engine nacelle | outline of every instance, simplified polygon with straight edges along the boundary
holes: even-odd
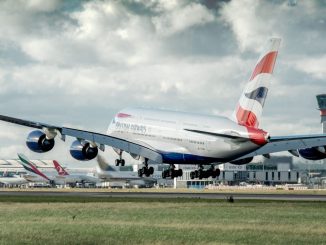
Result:
[[[315,147],[303,149],[299,149],[298,151],[300,156],[308,160],[321,160],[326,158],[326,150],[325,152],[326,147],[324,146],[322,147]]]
[[[72,144],[70,148],[70,153],[72,157],[78,160],[83,161],[91,160],[95,158],[97,156],[98,152],[98,147],[94,147],[88,142],[83,142],[83,143],[78,140],[75,140]]]
[[[232,161],[229,163],[237,165],[242,165],[250,163],[253,159],[253,157],[250,157],[248,158],[241,159],[239,160]]]
[[[35,130],[30,132],[27,138],[26,144],[29,149],[34,152],[41,153],[47,152],[51,150],[54,147],[55,143],[54,138],[50,139],[47,138],[45,133],[43,131],[39,130]]]

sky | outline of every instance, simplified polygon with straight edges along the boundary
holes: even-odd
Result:
[[[0,114],[63,126],[73,127],[104,133],[114,115],[123,108],[133,106],[169,109],[215,115],[230,116],[251,73],[265,43],[269,37],[282,37],[282,43],[260,126],[272,135],[305,134],[322,132],[315,94],[326,93],[326,1],[280,0],[269,1],[247,0],[216,1],[212,0],[193,1],[179,0],[70,1],[52,0],[1,0],[0,8]],[[17,158],[16,153],[21,152],[34,159],[54,159],[78,164],[69,154],[71,139],[64,143],[57,139],[55,149],[45,154],[32,153],[25,145],[26,137],[31,129],[0,122],[0,158],[5,159]],[[117,156],[109,148],[103,155],[111,161]]]

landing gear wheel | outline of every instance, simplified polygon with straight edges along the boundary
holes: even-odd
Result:
[[[216,168],[218,169],[215,169],[215,172],[214,170],[216,177],[219,177],[221,172],[219,168]]]
[[[165,179],[166,177],[166,172],[164,171],[162,171],[162,178]]]
[[[149,169],[144,167],[143,170],[144,173],[146,177],[149,177],[151,175]]]
[[[118,166],[120,165],[120,161],[122,161],[120,159],[116,159],[115,161],[115,165]]]
[[[151,166],[148,170],[150,175],[152,175],[154,172],[154,168],[152,167]]]
[[[195,172],[195,178],[199,178],[199,171],[197,169]]]
[[[122,159],[120,161],[121,166],[125,166],[125,161],[126,160]]]
[[[191,172],[190,173],[190,177],[192,180],[196,178],[196,175],[194,171],[193,171]]]
[[[203,171],[204,170],[200,169],[198,171],[198,178],[201,180],[204,176],[203,175]]]
[[[212,170],[211,175],[212,178],[216,178],[217,176],[217,172],[214,170]]]
[[[138,176],[141,178],[143,175],[143,171],[144,170],[140,169],[138,171]]]
[[[154,173],[154,168],[152,167],[148,167],[148,159],[145,159],[144,165],[146,165],[138,171],[138,176],[141,177],[144,175],[147,177],[148,177]],[[162,173],[162,178],[163,176],[163,171]]]
[[[177,175],[178,177],[182,177],[183,173],[183,170],[182,169],[178,169],[177,171]]]
[[[180,169],[176,170],[174,165],[172,164],[170,164],[170,168],[163,171],[162,174],[162,178],[164,179],[168,178],[168,177],[172,179],[178,177],[182,177],[183,173],[182,169]]]

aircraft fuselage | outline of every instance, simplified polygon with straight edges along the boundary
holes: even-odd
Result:
[[[137,108],[128,108],[119,112],[112,121],[108,129],[108,135],[126,139],[145,146],[149,146],[162,153],[164,163],[195,164],[205,164],[227,162],[258,149],[267,142],[268,134],[262,130],[250,128],[240,125],[225,117],[200,115],[189,113],[183,113],[171,111],[149,109]]]

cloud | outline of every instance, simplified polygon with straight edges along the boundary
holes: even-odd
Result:
[[[274,35],[281,36],[283,40],[275,71],[275,77],[266,102],[262,126],[275,134],[306,133],[320,130],[315,94],[323,93],[325,76],[325,23],[326,9],[322,1],[298,1],[297,6],[289,6],[286,1],[271,1],[237,0],[214,3],[210,1],[172,1],[168,0],[138,1],[48,1],[8,1],[0,1],[0,77],[1,113],[19,117],[61,125],[66,124],[104,133],[113,115],[122,108],[132,106],[154,107],[203,113],[228,115],[233,111],[242,89],[251,72],[266,39]],[[18,145],[24,146],[28,128],[22,131],[3,123],[0,144],[10,152]],[[58,156],[59,160],[71,159],[68,152],[70,141],[58,143],[55,150],[42,156],[51,158]],[[112,161],[116,156],[109,150],[106,154]],[[29,153],[31,158],[40,158],[38,154]]]
[[[239,1],[235,0],[223,5],[220,12],[221,19],[229,25],[237,40],[241,51],[260,51],[263,43],[268,37],[275,36],[282,37],[287,48],[291,48],[287,52],[292,51],[301,45],[306,47],[311,42],[317,41],[318,45],[321,37],[325,37],[325,32],[321,30],[324,28],[325,16],[326,11],[325,6],[322,2],[314,1],[300,1],[295,7],[288,5],[287,1],[267,1],[247,0]],[[299,49],[294,52],[303,52],[308,51],[305,49]],[[308,49],[315,49],[316,47],[310,47]],[[303,32],[305,35],[298,34]],[[288,47],[287,44],[292,47]]]
[[[299,58],[293,62],[295,67],[296,68],[300,71],[302,71],[312,76],[317,79],[319,79],[325,81],[326,79],[326,68],[325,70],[326,64],[326,55],[322,55],[320,56]]]
[[[212,12],[208,10],[205,6],[197,3],[190,3],[189,5],[181,6],[175,6],[175,3],[172,9],[170,6],[164,8],[170,11],[165,11],[161,14],[153,18],[153,22],[155,27],[158,34],[165,36],[174,34],[178,32],[184,31],[190,27],[198,25],[203,25],[207,23],[212,22],[215,18]]]

